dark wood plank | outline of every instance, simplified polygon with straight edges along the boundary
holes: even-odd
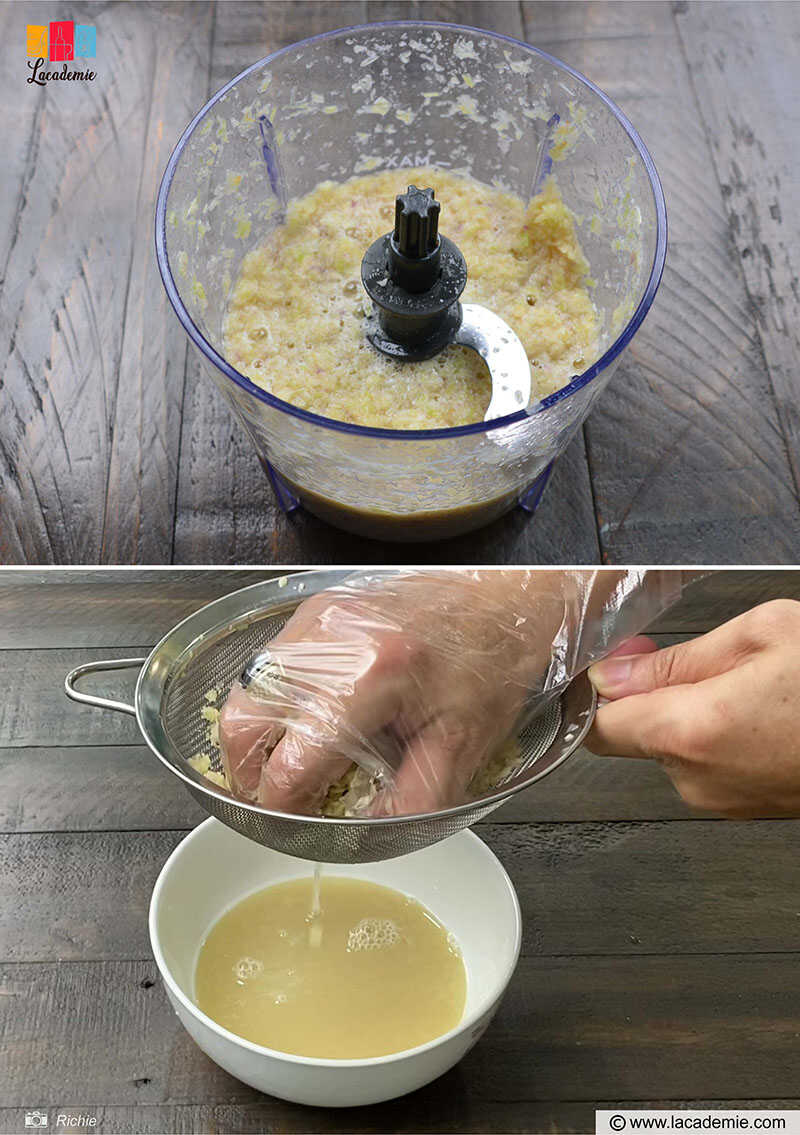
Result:
[[[238,1130],[236,1105],[259,1108],[260,1130],[296,1132],[513,1131],[569,1130],[584,1117],[583,1132],[593,1128],[591,1110],[597,1100],[644,1102],[658,1085],[663,1100],[703,1100],[714,1085],[713,1107],[727,1100],[763,1100],[773,1107],[796,1091],[795,1056],[800,979],[797,954],[688,958],[676,965],[674,957],[522,959],[495,1020],[476,1048],[445,1077],[408,1097],[382,1105],[345,1111],[301,1108],[261,1095],[222,1071],[197,1049],[168,1005],[152,961],[2,966],[0,984],[8,1012],[3,1100],[5,1109],[59,1100],[90,1111],[107,1104],[134,1110],[137,1124],[146,1105],[206,1105],[221,1122],[217,1130]]]
[[[551,775],[518,794],[489,817],[488,823],[576,822],[597,821],[657,821],[701,819],[705,814],[691,811],[683,802],[662,768],[653,762],[635,761],[625,758],[598,758],[583,747]]]
[[[479,832],[505,865],[518,891],[524,919],[523,953],[539,955],[670,954],[679,955],[790,951],[796,948],[797,899],[787,880],[795,876],[800,843],[800,826],[791,821],[724,822],[720,820],[666,823],[483,824]],[[5,961],[87,960],[149,957],[146,913],[153,884],[164,861],[185,832],[23,833],[0,837],[0,945]]]
[[[762,603],[776,599],[800,600],[800,570],[722,570],[713,572],[687,585],[679,602],[655,621],[650,630],[657,633],[683,634],[704,632]]]
[[[288,523],[280,512],[249,440],[192,352],[189,361],[183,416],[180,462],[174,536],[174,562],[179,563],[303,563],[281,540],[283,526]]]
[[[800,247],[795,219],[800,211],[800,171],[796,143],[800,127],[800,82],[796,60],[800,43],[800,6],[796,3],[718,4],[700,3],[674,5],[675,19],[708,137],[728,219],[730,239],[739,255],[748,294],[754,307],[758,332],[768,365],[796,486],[800,483],[800,382],[797,364],[800,353]]]
[[[3,137],[3,168],[5,192],[0,197],[0,287],[7,285],[9,261],[19,240],[21,215],[28,207],[27,195],[36,166],[40,136],[40,120],[44,110],[44,100],[31,90],[25,80],[27,75],[21,55],[7,52],[0,62],[0,104],[3,108],[5,129]],[[0,32],[3,43],[22,43],[28,17],[19,7],[7,3],[0,8]]]
[[[151,31],[129,11],[116,21],[97,9],[98,41],[104,54],[96,83],[63,85],[63,89],[20,89],[15,102],[26,96],[40,105],[34,162],[17,217],[16,239],[7,269],[0,337],[3,343],[4,445],[10,470],[2,500],[0,559],[7,562],[93,561],[99,556],[102,508],[109,451],[109,419],[116,395],[126,281],[135,239],[114,185],[128,189],[137,183],[144,139],[150,72],[145,59]],[[23,44],[27,17],[22,6],[14,5],[8,42]],[[20,66],[9,52],[3,62],[14,69],[21,85]],[[89,22],[88,6],[74,10],[74,18]],[[12,186],[3,199],[14,199]]]
[[[0,802],[0,832],[98,830],[169,830],[189,828],[206,818],[206,814],[195,802],[178,778],[170,775],[145,745],[99,746],[87,747],[0,748],[0,777],[4,786]]]
[[[234,570],[161,570],[68,572],[64,571],[32,572],[0,570],[0,650],[10,648],[99,646],[115,647],[132,642],[154,643],[187,615],[220,596],[283,573],[272,569]],[[686,585],[681,601],[652,624],[651,631],[658,634],[701,633],[752,607],[775,598],[800,599],[800,570],[735,570],[714,571]]]
[[[249,562],[319,564],[346,563],[596,563],[600,557],[584,438],[580,433],[559,462],[540,507],[532,518],[520,509],[482,531],[458,539],[426,545],[406,545],[365,540],[337,531],[303,511],[287,518],[277,506],[250,445],[217,392],[212,387],[194,359],[188,369],[174,547],[174,562],[236,563]],[[219,7],[212,65],[215,88],[242,68],[245,60],[307,35],[367,19],[420,18],[454,20],[520,37],[523,31],[519,7],[515,0],[420,3],[374,0],[348,3],[251,6],[227,3]]]
[[[217,6],[215,31],[211,58],[209,95],[218,89],[251,63],[282,47],[322,32],[367,21],[366,0],[339,0],[332,5],[322,0],[304,0],[300,3],[264,0],[226,0]]]
[[[486,1101],[481,1105],[470,1099],[468,1115],[464,1102],[448,1106],[448,1096],[439,1094],[452,1090],[449,1078],[410,1097],[404,1107],[397,1102],[341,1113],[339,1109],[322,1110],[291,1105],[267,1096],[256,1097],[263,1101],[243,1104],[133,1104],[126,1106],[90,1105],[79,1112],[97,1119],[96,1130],[104,1135],[195,1135],[199,1132],[213,1132],[217,1135],[256,1135],[279,1131],[284,1135],[319,1135],[336,1132],[349,1135],[362,1131],[384,1135],[389,1131],[416,1132],[586,1132],[593,1128],[595,1104],[528,1101],[524,1103]],[[18,1135],[23,1129],[25,1108],[0,1108],[0,1135]],[[51,1104],[49,1110],[51,1127],[59,1112],[75,1114],[79,1109]],[[190,1053],[191,1060],[202,1055]]]
[[[176,138],[201,104],[206,93],[214,4],[192,2],[159,8],[136,6],[136,23],[150,25],[152,82],[147,109],[147,124],[136,187],[129,204],[129,218],[137,237],[131,260],[123,318],[124,323],[106,493],[101,560],[105,563],[154,563],[171,561],[175,501],[184,386],[188,344],[163,288],[152,248],[153,211],[162,175]]]
[[[405,19],[439,20],[483,28],[521,39],[523,31],[522,17],[518,0],[436,0],[432,3],[428,0],[367,0],[367,13],[369,21]]]
[[[392,1105],[370,1109],[376,1116],[368,1119],[360,1108],[354,1122],[342,1118],[335,1109],[319,1113],[315,1110],[283,1104],[268,1097],[261,1097],[265,1102],[246,1104],[143,1104],[123,1106],[92,1105],[81,1112],[97,1119],[96,1130],[104,1135],[162,1135],[194,1135],[198,1132],[213,1132],[217,1135],[261,1135],[278,1129],[287,1135],[319,1135],[323,1132],[379,1132],[384,1135],[388,1128],[373,1125]],[[560,1131],[588,1131],[595,1119],[591,1104],[531,1105],[526,1110],[526,1128],[517,1127],[519,1106],[512,1104],[506,1108],[499,1106],[492,1109],[491,1117],[480,1121],[480,1126],[453,1126],[449,1123],[424,1124],[424,1131]],[[23,1129],[25,1108],[0,1108],[0,1135],[18,1135]],[[76,1114],[77,1109],[51,1105],[49,1111],[51,1125],[59,1111]],[[421,1117],[417,1114],[403,1130],[409,1132],[420,1130]],[[514,1127],[510,1126],[506,1115],[513,1116]]]
[[[147,657],[150,645],[129,647],[61,649],[34,651],[0,650],[0,684],[5,692],[0,704],[0,746],[13,747],[101,744],[108,745],[141,744],[141,737],[134,719],[124,714],[104,711],[68,700],[62,685],[69,670],[85,662],[117,657]],[[132,702],[136,671],[131,669],[97,675],[86,679],[82,688],[95,694]]]
[[[4,448],[9,473],[0,513],[0,559],[6,562],[92,562],[115,554],[169,559],[183,347],[166,315],[166,304],[151,260],[153,191],[169,143],[184,125],[195,97],[192,76],[174,65],[176,58],[195,70],[211,31],[208,5],[97,6],[83,3],[69,15],[77,21],[97,24],[99,49],[96,81],[33,89],[24,85],[24,57],[4,59],[22,85],[13,102],[32,102],[38,107],[30,161],[3,199],[15,204],[15,238],[7,266],[0,334],[3,345]],[[22,6],[10,6],[8,42],[24,44],[26,15]],[[164,373],[167,347],[177,370]],[[141,525],[140,509],[147,509],[146,532]],[[125,316],[129,306],[132,314],[127,333]]]
[[[132,958],[148,958],[147,915],[151,891],[160,868],[185,832],[109,832],[101,834],[51,834],[5,836],[0,874],[3,880],[0,922],[0,939],[5,960],[58,960]]]
[[[20,347],[18,356],[17,337],[14,330],[19,312],[14,311],[13,285],[22,290],[22,280],[31,273],[30,256],[23,234],[40,205],[33,184],[38,165],[47,94],[26,83],[25,59],[22,53],[28,19],[22,5],[5,4],[0,7],[0,34],[3,43],[20,45],[18,51],[5,51],[0,62],[0,105],[3,109],[3,191],[0,195],[0,340],[3,360],[0,381],[4,394],[4,413],[0,427],[0,474],[4,489],[0,497],[0,561],[24,562],[29,546],[26,540],[27,524],[22,504],[29,492],[25,468],[18,464],[19,440],[25,432],[27,419],[15,406],[5,389],[11,371],[34,387],[34,380],[25,374],[26,366]],[[22,396],[25,408],[36,399],[35,389]]]
[[[517,888],[525,921],[523,951],[538,954],[614,954],[758,952],[794,948],[797,916],[796,903],[786,880],[794,875],[799,827],[791,821],[755,821],[749,824],[720,821],[671,822],[665,823],[485,824],[479,833],[503,862]],[[750,922],[762,919],[768,924],[757,927]]]
[[[248,571],[113,570],[31,572],[0,570],[0,649],[94,646],[112,648],[132,642],[146,642],[152,645],[184,618],[207,603],[236,590],[283,573],[260,569]]]
[[[587,424],[586,432],[604,556],[609,562],[762,563],[796,562],[800,553],[800,513],[758,327],[729,232],[729,217],[713,167],[713,155],[668,3],[573,3],[523,3],[527,39],[583,71],[623,107],[649,146],[664,183],[671,229],[667,267],[657,300],[616,375]],[[747,103],[749,83],[736,95]],[[713,14],[714,23],[725,20],[722,10]],[[741,81],[732,67],[729,81]]]
[[[286,553],[280,544],[277,531],[278,511],[251,444],[214,387],[203,372],[195,352],[189,358],[181,434],[181,446],[174,534],[174,559],[176,563],[280,563],[305,562]],[[212,93],[250,63],[276,49],[317,33],[366,20],[365,0],[345,0],[335,5],[318,2],[256,4],[232,0],[217,7],[208,94]]]

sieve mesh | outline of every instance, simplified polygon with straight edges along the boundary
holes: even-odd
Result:
[[[222,765],[219,747],[210,741],[208,725],[202,710],[209,705],[220,706],[251,658],[262,650],[285,626],[289,614],[283,613],[276,616],[265,614],[260,618],[255,617],[241,626],[224,629],[215,640],[207,641],[198,649],[189,648],[179,660],[172,675],[165,686],[162,713],[167,735],[185,760],[201,753],[207,756],[214,771],[221,771]],[[562,722],[561,700],[553,699],[518,735],[521,761],[497,781],[493,788],[503,787],[528,772],[547,751],[557,735]],[[206,696],[212,689],[218,696],[210,703]]]
[[[195,649],[189,648],[179,659],[165,687],[162,704],[162,715],[167,735],[185,760],[200,753],[208,756],[215,771],[221,771],[222,765],[218,747],[209,743],[208,724],[202,715],[203,708],[211,704],[221,705],[249,660],[279,633],[292,611],[287,614],[254,616],[239,627],[235,626],[220,631],[218,637]],[[210,704],[205,694],[212,689],[218,691],[218,701]]]

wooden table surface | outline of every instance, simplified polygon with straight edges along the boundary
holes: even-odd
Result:
[[[591,2],[379,0],[72,5],[69,17],[98,26],[97,80],[90,84],[27,85],[23,44],[31,7],[21,1],[1,7],[0,104],[3,108],[3,192],[0,198],[0,350],[4,412],[0,420],[0,561],[43,563],[685,562],[784,563],[800,561],[800,434],[798,168],[800,6],[796,3]],[[670,247],[664,280],[653,308],[600,405],[559,463],[541,508],[532,520],[519,510],[478,535],[423,547],[371,543],[336,532],[305,514],[288,519],[277,510],[253,453],[214,388],[205,380],[165,297],[154,260],[152,231],[155,196],[168,155],[189,118],[211,93],[254,59],[307,35],[349,23],[411,16],[466,22],[526,39],[584,72],[616,100],[642,133],[663,178],[670,219]]]
[[[595,1106],[680,1105],[798,1107],[797,1057],[800,1032],[797,871],[800,825],[793,821],[726,822],[689,813],[658,768],[647,762],[594,758],[585,751],[477,827],[515,880],[523,910],[524,938],[520,964],[497,1017],[476,1048],[450,1073],[412,1096],[380,1106],[344,1111],[304,1109],[262,1095],[223,1072],[195,1047],[168,1006],[147,941],[147,907],[155,877],[170,852],[203,813],[143,745],[133,720],[67,702],[61,687],[66,670],[85,660],[143,654],[165,631],[208,600],[265,576],[263,572],[184,572],[50,573],[42,579],[8,571],[0,576],[0,848],[0,1132],[21,1132],[23,1111],[36,1106],[54,1112],[67,1109],[94,1117],[101,1132],[492,1132],[591,1131]],[[662,641],[697,633],[766,597],[800,597],[800,574],[726,573],[698,584],[656,627]],[[122,694],[130,680],[117,675],[94,688]]]

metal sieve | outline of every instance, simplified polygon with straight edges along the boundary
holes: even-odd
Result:
[[[326,862],[368,862],[400,856],[437,842],[485,817],[510,797],[545,776],[569,757],[582,741],[594,717],[597,699],[586,675],[579,676],[518,734],[523,761],[489,792],[464,804],[433,813],[367,819],[296,815],[273,811],[240,801],[206,779],[188,764],[186,759],[205,752],[219,770],[219,754],[208,738],[208,724],[202,713],[209,689],[218,690],[220,705],[250,659],[276,635],[302,599],[341,582],[350,572],[339,570],[322,570],[273,579],[238,590],[201,608],[173,628],[145,658],[126,658],[88,663],[72,670],[65,679],[66,694],[74,701],[135,716],[147,745],[169,770],[179,776],[200,805],[223,823],[258,843],[298,858]],[[139,667],[133,705],[77,690],[76,681],[93,672]]]

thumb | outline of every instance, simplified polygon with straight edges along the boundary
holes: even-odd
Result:
[[[618,652],[589,668],[588,675],[600,696],[610,700],[678,685],[692,684],[729,672],[769,646],[770,636],[766,634],[762,607],[743,614],[692,640],[649,653],[631,650],[624,655]]]
[[[295,814],[311,814],[319,811],[330,786],[345,774],[352,763],[351,756],[346,752],[347,742],[339,746],[331,736],[322,736],[317,733],[313,722],[293,722],[287,729],[285,734],[261,766],[257,802],[263,807]]]
[[[612,700],[679,685],[694,684],[727,671],[742,661],[742,654],[723,627],[691,640],[650,652],[625,653],[618,652],[591,666],[588,675],[599,696]]]
[[[227,778],[233,792],[247,799],[256,799],[262,766],[274,746],[283,734],[283,725],[276,719],[270,720],[266,718],[262,704],[252,697],[240,683],[236,683],[232,688],[222,708],[219,719],[218,734],[221,753]]]
[[[591,666],[588,671],[588,675],[599,696],[608,700],[615,700],[637,694],[647,693],[679,682],[684,683],[692,679],[676,679],[675,674],[688,670],[686,658],[680,648],[684,643],[677,647],[671,647],[649,653],[626,654],[617,653]]]
[[[487,754],[488,742],[481,729],[477,728],[462,715],[457,718],[445,713],[427,723],[408,744],[393,785],[380,794],[373,803],[372,815],[409,815],[435,811],[465,801],[468,797],[468,786],[475,771]]]
[[[595,755],[667,760],[680,754],[685,747],[684,736],[687,724],[695,720],[702,713],[704,698],[703,686],[687,685],[679,687],[664,688],[606,703],[599,708],[584,744]]]

